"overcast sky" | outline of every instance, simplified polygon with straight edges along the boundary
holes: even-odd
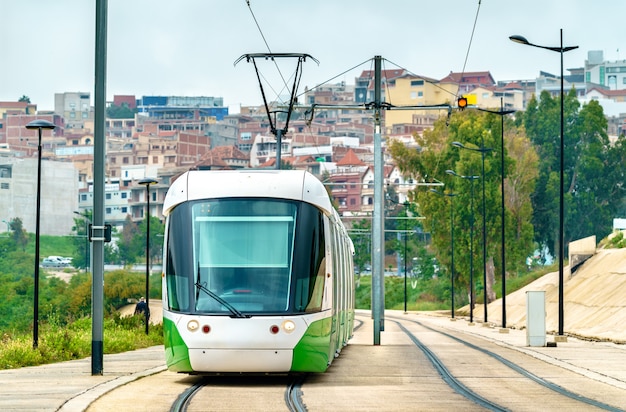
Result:
[[[565,68],[583,67],[589,50],[602,50],[606,60],[626,59],[626,31],[623,25],[626,3],[622,0],[336,0],[248,0],[217,0],[108,0],[107,99],[111,101],[114,94],[213,96],[223,97],[226,105],[233,107],[263,103],[253,65],[244,61],[234,66],[234,61],[245,53],[307,53],[320,61],[319,66],[309,59],[304,65],[299,92],[331,79],[351,84],[361,71],[373,68],[371,60],[376,54],[385,58],[383,69],[405,68],[416,74],[441,80],[451,71],[463,71],[469,47],[465,71],[490,71],[496,80],[525,79],[535,78],[541,70],[559,74],[560,66],[558,53],[512,43],[508,38],[512,34],[523,34],[529,41],[546,46],[560,46],[559,29],[563,29],[565,46],[579,45],[579,49],[565,53]],[[54,93],[88,91],[94,99],[95,0],[0,0],[0,101],[15,101],[25,94],[42,110],[54,109]],[[258,68],[268,81],[266,92],[270,100],[283,90],[274,65],[261,61]],[[281,72],[290,85],[295,61],[280,60]],[[471,46],[470,39],[476,18],[476,25]]]

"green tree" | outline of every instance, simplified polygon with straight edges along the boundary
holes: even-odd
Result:
[[[610,232],[613,216],[624,210],[623,183],[623,167],[626,147],[621,138],[614,144],[609,141],[607,133],[607,123],[601,106],[595,100],[581,107],[577,99],[576,93],[573,88],[564,98],[564,169],[564,244],[566,248],[570,241],[593,235],[602,238]],[[535,239],[539,244],[547,246],[553,255],[558,248],[560,181],[560,100],[543,91],[537,101],[534,97],[529,103],[523,118],[528,135],[541,158],[536,189],[532,198],[534,213],[532,221],[535,229]]]
[[[11,233],[11,237],[13,240],[14,244],[18,247],[23,251],[25,251],[29,241],[28,233],[26,231],[23,227],[23,223],[21,218],[13,218],[9,223]]]
[[[115,119],[130,119],[134,118],[135,114],[138,111],[135,109],[130,109],[127,103],[123,103],[119,106],[112,104],[106,108],[106,114],[108,118]]]
[[[30,98],[28,96],[24,95],[22,95],[18,100],[18,102],[25,102],[30,104],[31,102]]]
[[[367,219],[363,219],[354,223],[350,231],[350,236],[353,242],[355,250],[353,258],[354,266],[357,271],[362,272],[366,267],[366,265],[371,265],[371,221]]]
[[[73,239],[75,252],[72,257],[72,263],[74,267],[88,269],[90,262],[90,245],[88,237],[88,229],[89,225],[92,220],[92,211],[88,209],[85,213],[73,218],[74,222],[72,229],[72,232],[76,235]]]
[[[149,258],[148,260],[150,265],[161,261],[163,246],[164,225],[157,216],[149,216],[150,222]],[[147,257],[145,256],[147,220],[143,219],[139,225],[139,229],[133,240],[134,246],[143,246],[143,250],[140,256]]]
[[[138,225],[132,221],[130,215],[127,215],[123,228],[117,243],[117,248],[118,262],[124,265],[133,264],[138,260],[138,257],[143,255],[142,250],[146,250],[135,238],[140,235]]]
[[[596,100],[582,106],[576,118],[576,122],[573,128],[573,133],[576,139],[568,148],[571,153],[571,162],[568,166],[571,174],[569,181],[569,187],[565,187],[570,203],[566,219],[570,241],[593,235],[600,239],[608,235],[612,229],[612,220],[622,200],[622,196],[615,196],[615,187],[623,183],[622,177],[616,182],[607,178],[606,171],[616,168],[622,171],[624,163],[612,163],[611,160],[615,157],[612,152],[616,152],[621,147],[612,145],[609,141],[607,130],[608,125],[602,108]]]
[[[125,265],[136,263],[145,262],[146,256],[146,234],[147,222],[144,218],[139,224],[133,223],[129,215],[125,223],[124,228],[117,242],[117,253],[119,261]],[[149,262],[152,264],[160,262],[162,254],[164,225],[156,216],[150,216],[150,239]]]
[[[481,262],[482,238],[482,155],[478,152],[456,148],[451,143],[455,141],[462,142],[466,147],[476,149],[482,147],[493,149],[485,154],[485,186],[487,258],[495,260],[496,274],[500,274],[502,263],[499,258],[501,249],[501,155],[501,122],[499,117],[487,113],[468,110],[451,115],[450,119],[442,118],[436,122],[433,130],[425,131],[422,136],[416,136],[416,140],[422,149],[417,151],[408,148],[398,142],[392,142],[389,146],[390,152],[403,173],[410,174],[415,180],[423,182],[412,194],[411,198],[418,204],[420,215],[425,217],[424,226],[432,234],[432,247],[439,262],[450,272],[451,257],[450,250],[450,207],[447,199],[429,192],[430,185],[443,184],[446,192],[455,194],[454,203],[455,268],[459,290],[469,287],[470,255],[468,251],[473,249],[474,274],[476,275]],[[537,169],[531,155],[533,151],[526,140],[526,151],[522,153],[511,148],[524,142],[524,135],[508,117],[505,122],[505,193],[509,199],[515,199],[516,204],[529,204],[534,182],[532,171]],[[530,220],[532,208],[519,206],[512,209],[513,200],[508,200],[506,206],[507,253],[521,261],[532,251],[532,226],[520,223]],[[453,169],[457,174],[465,176],[481,176],[478,180],[459,179],[444,172]],[[507,261],[507,269],[524,263]],[[473,242],[470,248],[470,230],[473,218]],[[481,277],[474,277],[477,284],[482,282]]]

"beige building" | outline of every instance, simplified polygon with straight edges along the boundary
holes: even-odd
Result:
[[[467,93],[463,93],[465,97],[467,97],[469,102],[475,102],[476,107],[487,109],[494,109],[499,110],[501,107],[501,99],[505,110],[524,110],[524,91],[513,87],[498,88],[496,87],[486,87],[480,86]]]
[[[441,85],[436,79],[407,74],[388,82],[386,101],[394,107],[419,106],[435,106],[453,103],[457,85],[450,83]],[[384,111],[384,119],[385,131],[387,135],[419,132],[431,127],[437,118],[447,113],[447,108],[440,109],[434,108],[422,108],[413,110],[396,108],[396,109]]]

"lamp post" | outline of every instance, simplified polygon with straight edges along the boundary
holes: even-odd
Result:
[[[25,127],[28,129],[38,129],[38,153],[36,207],[36,223],[35,246],[35,261],[34,284],[34,307],[33,311],[34,315],[33,332],[33,350],[38,347],[38,306],[39,294],[39,270],[40,248],[40,209],[41,187],[41,169],[42,147],[42,129],[53,130],[56,126],[52,123],[43,119],[37,119],[28,123]]]
[[[455,269],[454,260],[454,222],[453,201],[453,197],[457,195],[453,193],[442,193],[435,189],[430,189],[430,191],[441,196],[450,197],[450,223],[451,227],[450,231],[451,245],[451,305],[451,319],[455,319],[455,302],[454,297],[455,293],[454,284]]]
[[[83,218],[85,223],[85,271],[87,272],[90,267],[89,250],[89,242],[90,244],[89,235],[89,225],[91,222],[90,218],[86,215],[82,214],[78,211],[74,211],[73,213]]]
[[[145,178],[138,182],[140,185],[144,185],[146,188],[146,198],[147,202],[146,211],[146,274],[145,291],[146,305],[147,307],[145,313],[145,331],[146,335],[149,334],[149,277],[150,273],[149,268],[150,250],[150,242],[149,238],[150,230],[150,186],[159,182],[155,179],[151,178]]]
[[[11,235],[10,234],[11,228],[10,224],[7,220],[3,220],[1,221],[7,225],[7,236]]]
[[[479,176],[472,175],[466,176],[457,174],[454,170],[446,170],[446,173],[459,178],[470,180],[470,199],[471,197],[470,207],[471,211],[470,216],[470,325],[474,325],[473,318],[474,299],[473,262],[473,240],[474,218],[474,210],[473,201],[474,195],[473,184],[474,180],[479,178]]]
[[[502,287],[502,328],[506,330],[506,275],[505,252],[505,190],[504,186],[505,174],[505,154],[504,131],[504,115],[514,113],[514,110],[504,110],[503,99],[501,96],[501,106],[500,111],[494,111],[480,108],[477,110],[500,115],[501,119],[501,249],[502,273],[501,277]]]
[[[481,148],[471,148],[466,146],[459,142],[453,142],[452,145],[456,147],[480,153],[482,161],[482,216],[482,238],[483,260],[483,292],[484,306],[483,304],[484,312],[484,323],[488,323],[488,312],[487,308],[488,300],[487,288],[486,245],[486,207],[485,184],[485,154],[493,149],[489,148],[485,148],[483,139],[481,136]]]
[[[509,37],[511,41],[522,44],[552,51],[560,53],[560,187],[559,192],[560,196],[559,201],[559,237],[558,241],[559,249],[559,280],[558,303],[558,332],[559,336],[563,336],[564,330],[564,271],[563,263],[564,259],[564,90],[563,55],[564,53],[578,48],[578,46],[563,46],[563,31],[561,28],[560,33],[560,46],[556,47],[551,47],[543,46],[531,43],[524,37],[519,35],[513,35]]]
[[[404,254],[403,258],[404,262],[404,313],[407,314],[407,242],[408,232],[406,229],[406,225],[405,223],[404,244]],[[404,202],[405,212],[405,218],[409,219],[408,218],[408,210],[409,204],[408,200]]]

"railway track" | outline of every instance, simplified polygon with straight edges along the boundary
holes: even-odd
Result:
[[[521,366],[519,354],[509,354],[514,360],[509,359],[501,353],[506,352],[502,347],[489,344],[482,340],[478,342],[471,338],[443,331],[426,325],[420,321],[387,316],[387,318],[399,327],[425,355],[447,383],[458,393],[480,406],[493,411],[519,410],[517,405],[502,400],[503,397],[495,397],[500,400],[493,400],[482,394],[486,392],[483,384],[483,390],[473,389],[463,383],[464,378],[457,376],[446,367],[446,362],[434,352],[432,343],[426,344],[416,337],[416,333],[408,329],[405,324],[410,323],[450,341],[454,344],[486,356],[518,374],[522,379],[518,379],[516,384],[525,388],[536,397],[547,398],[544,402],[539,401],[536,405],[545,405],[545,402],[558,404],[566,410],[570,404],[573,411],[590,408],[615,412],[624,411],[621,407],[608,404],[576,391],[568,389],[548,379],[542,377]],[[537,385],[546,390],[544,395],[533,387]],[[464,353],[464,358],[471,358],[476,356],[469,353]],[[485,367],[494,368],[493,366],[487,366],[481,362]],[[580,388],[585,384],[574,386]],[[559,374],[554,373],[555,379]],[[488,350],[487,347],[496,347]],[[452,345],[448,341],[447,346]]]
[[[228,409],[233,408],[237,410],[243,410],[245,406],[239,406],[241,402],[253,402],[251,410],[260,410],[260,404],[272,405],[272,410],[280,410],[281,397],[285,409],[294,412],[303,412],[307,410],[302,400],[301,387],[307,377],[304,375],[284,376],[230,377],[203,377],[183,391],[174,402],[170,408],[170,412],[182,412],[203,411],[207,410],[207,405],[211,405],[211,410]],[[230,393],[227,397],[216,393],[221,391]],[[259,387],[263,392],[263,400],[259,398]]]

